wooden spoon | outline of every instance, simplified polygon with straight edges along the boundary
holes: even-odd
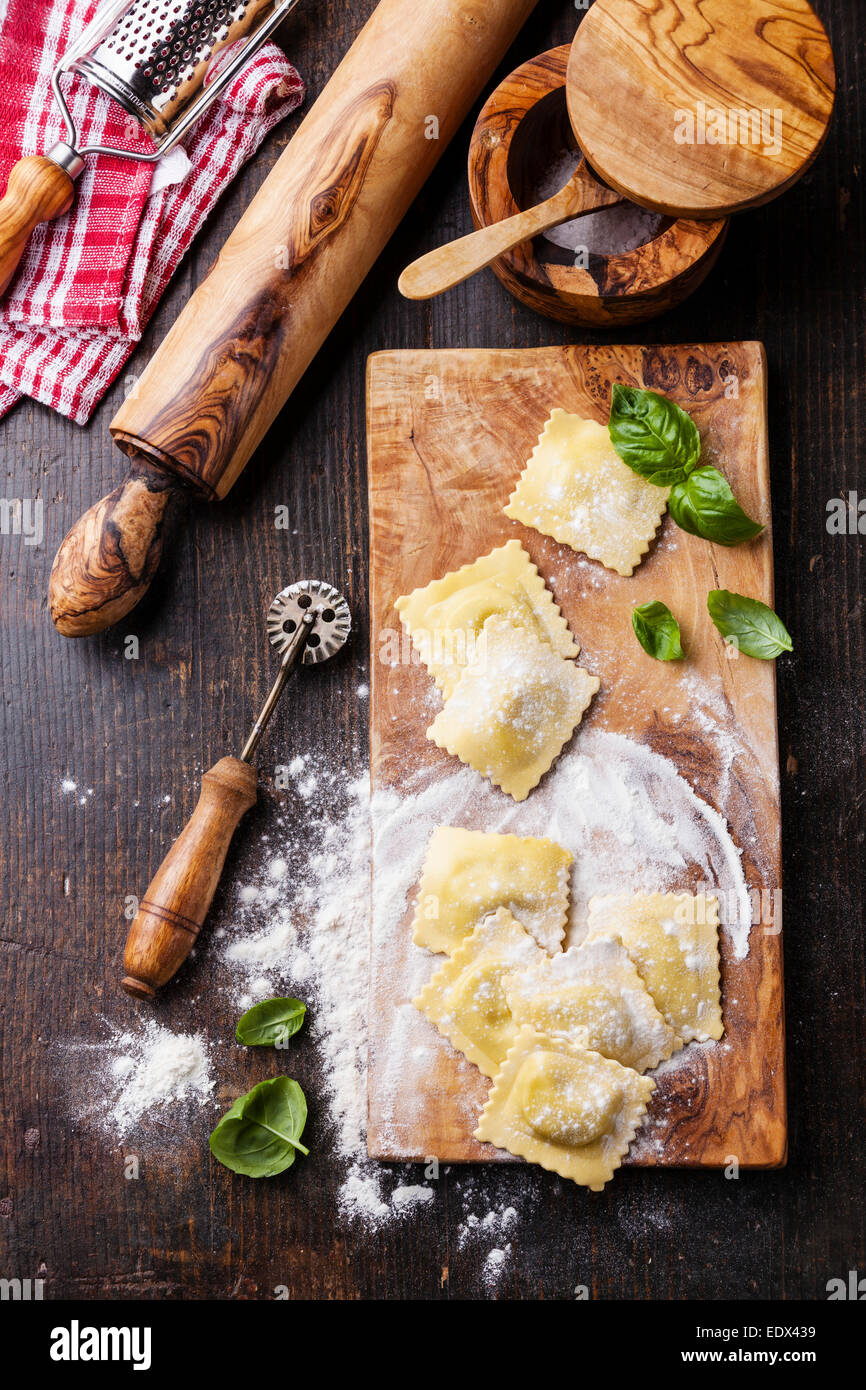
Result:
[[[623,195],[608,188],[597,181],[582,158],[571,177],[557,194],[536,206],[435,249],[409,265],[403,272],[398,282],[399,291],[408,299],[423,300],[436,296],[464,281],[519,244],[593,210],[625,202]]]

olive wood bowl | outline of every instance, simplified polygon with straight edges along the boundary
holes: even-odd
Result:
[[[496,276],[517,299],[546,317],[600,328],[650,319],[679,304],[702,283],[719,256],[729,220],[698,221],[662,218],[655,238],[624,254],[588,254],[581,257],[541,236],[520,245],[491,264]],[[531,60],[513,71],[494,91],[480,113],[471,139],[468,168],[471,208],[476,229],[504,219],[539,202],[539,187],[545,171],[577,149],[567,113],[565,81],[570,45],[562,45]]]

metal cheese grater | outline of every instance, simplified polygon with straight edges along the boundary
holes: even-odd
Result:
[[[20,262],[29,235],[38,224],[67,213],[73,199],[75,178],[83,171],[85,154],[109,153],[141,162],[154,162],[172,148],[290,12],[298,0],[112,0],[94,18],[56,66],[51,84],[66,127],[66,139],[56,143],[45,156],[25,156],[13,167],[0,208],[0,295],[6,289]],[[76,126],[60,86],[62,74],[74,72],[115,101],[150,135],[154,146],[150,152],[132,152],[99,144],[79,145]]]
[[[289,13],[298,0],[114,0],[103,7],[56,66],[51,83],[66,126],[67,140],[57,143],[46,155],[74,178],[82,171],[84,154],[110,153],[145,162],[155,161],[172,148]],[[59,83],[63,73],[77,73],[123,107],[153,137],[154,152],[134,153],[95,144],[78,148],[76,128]],[[206,77],[213,58],[222,50],[240,40],[245,40],[209,82]]]

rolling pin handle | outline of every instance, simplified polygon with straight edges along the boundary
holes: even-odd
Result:
[[[137,458],[121,486],[92,506],[67,534],[55,557],[49,583],[49,612],[60,634],[70,637],[88,636],[101,631],[120,620],[140,601],[153,579],[161,559],[164,523],[169,500],[182,489],[175,478]]]
[[[256,774],[249,764],[229,755],[220,760],[203,776],[201,793],[191,818],[166,856],[148,888],[129,931],[125,950],[122,989],[138,998],[150,999],[176,972],[192,950],[218,885],[228,849],[237,825],[256,800]]]
[[[225,497],[364,279],[538,0],[446,0],[381,0],[223,247],[212,270],[193,295],[109,426],[121,448],[138,445],[154,464],[179,475],[189,488],[215,500]],[[77,527],[61,550],[75,561],[66,599],[59,579],[51,607],[59,630],[67,636],[97,632],[128,612],[147,586],[148,574],[138,583],[113,575],[114,557],[109,546],[111,575],[102,582],[100,556],[88,552]],[[436,139],[425,139],[432,112],[436,112]],[[94,545],[100,541],[100,526],[93,524]]]

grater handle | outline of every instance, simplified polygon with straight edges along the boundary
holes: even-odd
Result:
[[[0,295],[4,292],[16,271],[31,233],[40,223],[52,220],[66,212],[72,204],[74,188],[72,177],[52,159],[46,156],[26,156],[17,162],[10,173],[7,189],[0,203]]]
[[[192,950],[208,912],[221,875],[229,845],[240,820],[256,801],[256,776],[252,766],[230,755],[220,760],[203,776],[201,794],[191,817],[166,856],[148,888],[129,931],[124,956],[123,990],[140,998],[149,999],[171,979]]]

